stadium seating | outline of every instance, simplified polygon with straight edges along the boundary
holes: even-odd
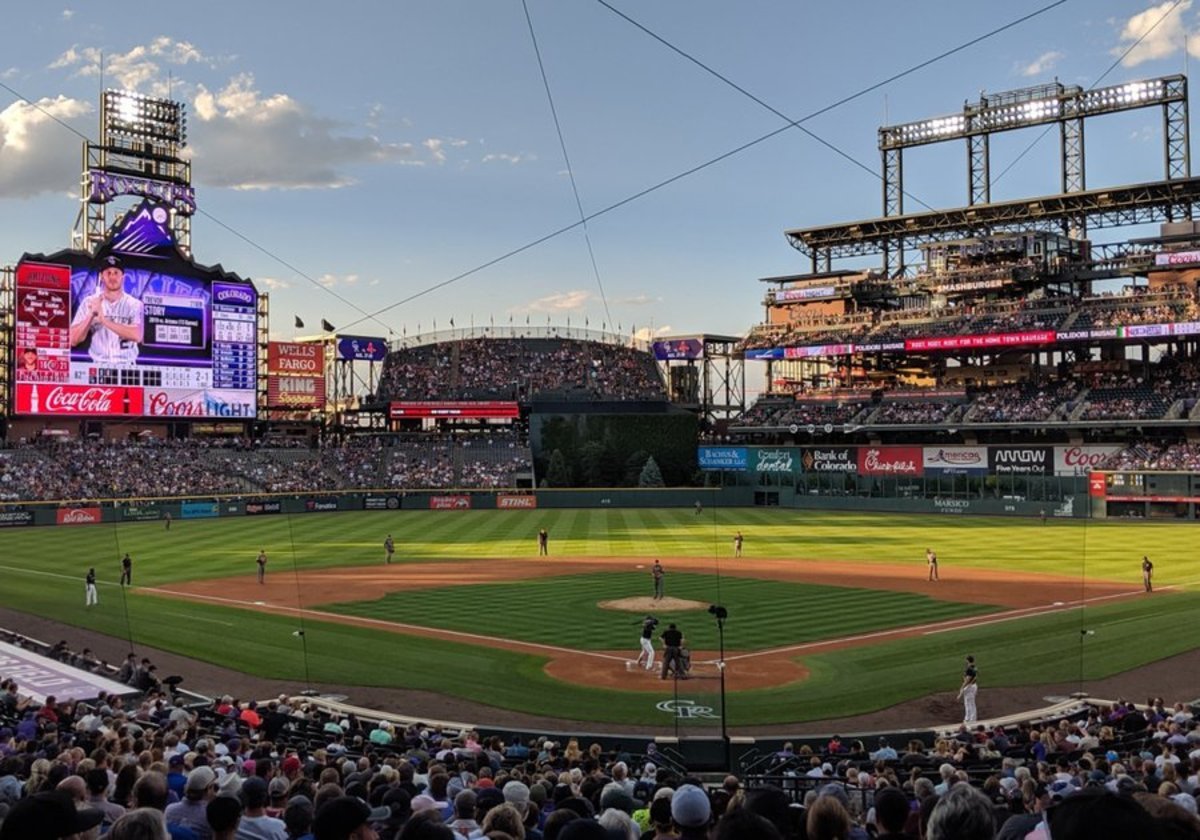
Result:
[[[1200,837],[1195,795],[1200,788],[1200,726],[1194,709],[1182,703],[1070,700],[1023,720],[953,727],[929,739],[810,738],[799,744],[764,741],[741,757],[738,774],[704,781],[651,742],[644,752],[610,751],[572,736],[503,738],[460,725],[435,724],[355,710],[318,698],[282,696],[259,702],[229,695],[188,701],[155,678],[151,662],[134,660],[117,670],[62,642],[51,647],[9,632],[2,640],[136,686],[138,696],[40,707],[23,696],[20,684],[0,683],[0,836],[47,807],[38,794],[64,790],[113,837],[122,837],[137,808],[156,830],[213,829],[225,813],[240,814],[246,831],[281,818],[280,836],[300,837],[341,808],[366,821],[370,805],[382,808],[372,825],[382,838],[407,837],[433,823],[446,838],[501,837],[488,828],[506,827],[505,837],[557,837],[567,823],[596,820],[603,826],[622,826],[622,839],[672,828],[682,837],[813,838],[802,826],[830,818],[845,825],[840,838],[904,830],[938,836],[937,821],[970,815],[991,830],[972,837],[1023,837],[1056,801],[1097,810],[1120,798],[1145,827],[1129,837]]]

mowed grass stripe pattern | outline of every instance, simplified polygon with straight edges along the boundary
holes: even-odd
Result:
[[[624,556],[636,558],[711,557],[715,564],[733,563],[731,539],[737,529],[745,535],[745,556],[762,559],[907,563],[921,570],[926,546],[937,550],[944,576],[953,576],[955,568],[982,568],[1128,581],[1133,589],[1140,585],[1140,557],[1147,552],[1155,563],[1156,584],[1166,586],[1198,576],[1190,562],[1196,526],[1180,523],[1151,523],[1013,520],[986,518],[819,513],[772,509],[715,509],[707,505],[699,517],[690,509],[626,510],[442,511],[359,512],[174,521],[170,532],[157,522],[66,528],[8,529],[0,533],[0,555],[5,565],[53,569],[81,577],[94,564],[102,580],[119,577],[119,556],[128,550],[134,558],[136,582],[155,585],[180,580],[253,574],[257,550],[265,548],[270,558],[269,573],[300,569],[382,564],[384,535],[394,534],[399,562],[536,556],[535,532],[542,526],[549,530],[551,556]]]
[[[489,633],[479,622],[479,610],[500,609],[503,615],[503,637],[582,650],[636,649],[642,614],[601,608],[599,601],[650,594],[649,574],[613,573],[550,577],[514,583],[450,587],[391,593],[378,600],[337,604],[323,609],[352,615],[472,633]],[[724,634],[727,650],[756,650],[988,613],[994,609],[984,605],[956,603],[908,593],[732,578],[720,580],[721,602],[730,611]],[[715,622],[703,607],[716,601],[718,579],[711,575],[675,573],[667,576],[667,595],[700,602],[701,608],[684,612],[655,611],[665,630],[667,622],[677,622],[693,648],[713,651],[719,647]]]

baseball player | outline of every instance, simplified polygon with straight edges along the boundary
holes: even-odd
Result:
[[[110,255],[102,260],[96,291],[80,302],[69,331],[69,338],[72,348],[89,340],[88,351],[94,363],[112,365],[131,365],[137,362],[140,344],[144,337],[144,307],[141,301],[125,293],[123,264],[118,256]]]
[[[385,562],[389,565],[392,561],[395,549],[392,535],[388,534],[384,542],[385,554]]]
[[[129,553],[125,553],[121,561],[121,570],[120,585],[122,586],[131,585],[132,581],[132,561]]]
[[[96,575],[94,567],[88,569],[89,570],[85,578],[85,606],[90,607],[98,604],[98,597],[96,583]]]
[[[929,571],[928,578],[929,581],[939,581],[938,570],[938,561],[936,553],[930,548],[927,548],[926,555],[927,563]]]
[[[655,654],[652,640],[654,631],[659,621],[653,615],[646,615],[641,624],[640,652],[636,660],[637,665],[642,665],[648,671],[653,669]]]
[[[978,673],[973,655],[967,655],[962,684],[957,696],[964,701],[964,723],[974,722],[977,718],[976,700],[978,685]]]
[[[268,560],[264,549],[260,551],[256,559],[257,569],[257,579],[259,584],[265,583],[265,570]]]
[[[1142,570],[1144,588],[1146,592],[1153,592],[1152,584],[1153,564],[1149,559],[1148,556],[1144,556],[1141,566]]]
[[[664,583],[665,571],[659,560],[656,559],[651,569],[653,582],[654,591],[653,600],[661,600],[664,596]]]

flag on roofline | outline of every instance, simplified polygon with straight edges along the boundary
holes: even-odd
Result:
[[[305,325],[302,319],[298,316],[294,316],[294,328],[299,329],[304,329]]]

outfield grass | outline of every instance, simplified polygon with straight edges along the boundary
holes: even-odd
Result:
[[[330,605],[323,609],[381,620],[422,625],[472,633],[479,633],[478,614],[464,604],[504,605],[504,637],[583,650],[636,649],[642,615],[600,608],[597,601],[646,594],[646,574],[608,573],[545,578],[516,583],[463,586],[390,593],[378,600]],[[983,614],[993,609],[984,605],[957,603],[909,593],[738,578],[719,579],[711,575],[672,573],[669,578],[669,595],[706,604],[717,600],[730,611],[725,630],[726,650],[758,650],[904,626]],[[701,609],[679,612],[655,611],[662,622],[677,622],[694,650],[716,650],[719,644],[714,620]],[[546,616],[569,615],[568,622],[547,622]]]
[[[255,674],[302,682],[422,688],[536,714],[617,723],[670,723],[654,706],[662,692],[619,692],[566,685],[544,676],[540,657],[414,637],[321,621],[306,621],[307,664],[294,631],[298,620],[140,594],[128,596],[128,623],[117,580],[121,553],[131,552],[138,586],[250,573],[259,548],[269,551],[272,575],[293,569],[382,564],[382,537],[393,532],[400,559],[452,563],[461,558],[534,556],[536,529],[548,528],[552,556],[713,557],[713,568],[733,563],[730,537],[742,529],[748,557],[793,562],[910,562],[920,569],[927,545],[937,549],[945,576],[957,566],[1077,575],[1140,584],[1139,558],[1147,552],[1155,562],[1157,586],[1182,585],[1186,591],[965,630],[806,657],[810,678],[802,684],[736,694],[729,703],[732,724],[782,723],[863,712],[956,686],[964,650],[980,656],[984,687],[1049,683],[1059,693],[1073,689],[1082,666],[1084,679],[1102,678],[1197,646],[1184,628],[1200,606],[1191,560],[1196,526],[1178,523],[1078,522],[822,513],[752,509],[717,510],[709,506],[701,517],[686,509],[339,513],[174,522],[168,533],[161,523],[0,530],[0,604],[148,644]],[[504,585],[398,594],[351,610],[379,610],[402,620],[583,648],[634,647],[633,617],[601,611],[594,604],[603,597],[645,593],[646,574],[558,577]],[[722,577],[719,599],[731,608],[727,647],[745,649],[893,625],[908,610],[960,610],[962,605],[905,601],[919,597]],[[718,599],[713,575],[672,573],[669,594],[709,601]],[[101,607],[84,611],[82,577],[92,564],[101,576]],[[698,647],[715,647],[706,615],[680,616]],[[708,686],[695,686],[698,699],[711,700]],[[1083,624],[1097,633],[1080,642]]]

